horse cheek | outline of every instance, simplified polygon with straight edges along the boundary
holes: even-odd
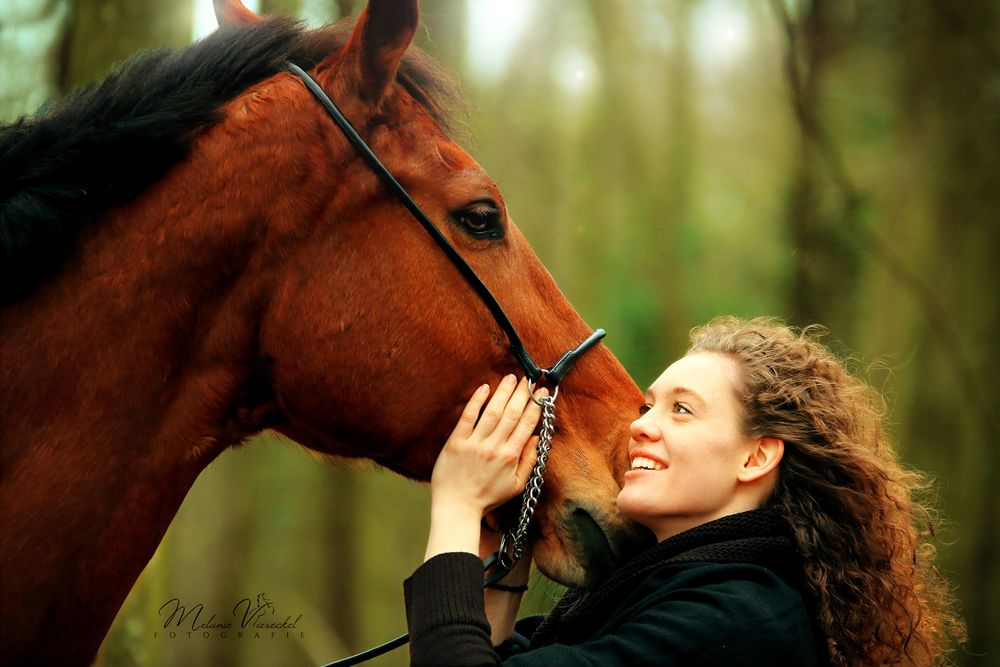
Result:
[[[367,458],[390,465],[397,472],[422,479],[429,477],[434,455],[445,439],[433,440],[436,430],[444,430],[443,425],[433,423],[435,406],[428,404],[426,384],[419,380],[425,370],[409,339],[373,311],[373,306],[354,303],[350,289],[328,290],[315,280],[296,284],[296,289],[282,289],[261,325],[261,349],[271,361],[273,391],[284,419],[275,429],[310,449],[333,455]],[[410,452],[420,433],[420,442],[436,442],[435,452]]]

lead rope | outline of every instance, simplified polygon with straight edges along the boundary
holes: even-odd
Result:
[[[528,389],[533,401],[542,407],[541,427],[539,433],[539,440],[536,446],[537,459],[522,496],[520,516],[517,527],[513,532],[508,531],[503,534],[498,550],[483,560],[484,573],[493,571],[484,582],[484,588],[494,585],[508,574],[522,557],[529,527],[541,495],[550,450],[552,446],[556,423],[555,402],[558,395],[558,385],[554,390],[552,396],[534,397],[534,383],[529,380]],[[321,667],[348,667],[362,663],[384,654],[408,643],[410,635],[406,633],[385,643],[357,654],[325,664]]]

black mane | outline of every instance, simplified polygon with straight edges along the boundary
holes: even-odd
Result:
[[[0,128],[0,303],[19,299],[61,266],[73,250],[83,230],[105,209],[131,200],[165,174],[188,153],[198,130],[222,120],[218,109],[252,85],[277,73],[287,59],[307,69],[343,44],[350,32],[350,20],[310,32],[288,18],[269,18],[251,25],[224,26],[204,39],[179,50],[162,49],[137,54],[113,70],[103,81],[84,87],[60,103]],[[397,79],[444,124],[447,106],[458,99],[450,78],[421,52],[411,49],[400,69]]]

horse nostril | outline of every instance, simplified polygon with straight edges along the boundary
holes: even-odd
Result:
[[[615,557],[611,546],[603,528],[585,508],[575,506],[568,514],[566,522],[580,561],[586,572],[586,586],[591,587],[606,579],[615,568]]]

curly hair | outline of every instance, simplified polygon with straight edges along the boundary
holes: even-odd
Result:
[[[955,612],[952,590],[934,566],[936,550],[932,541],[937,521],[932,509],[920,499],[932,489],[928,477],[901,466],[883,428],[886,403],[879,392],[848,372],[835,355],[817,340],[822,328],[793,329],[767,317],[745,320],[727,316],[692,330],[690,352],[714,352],[733,358],[742,370],[735,389],[742,406],[745,433],[751,437],[776,437],[786,443],[777,483],[767,506],[781,514],[789,524],[804,563],[806,593],[813,608],[818,628],[824,633],[832,665],[930,664],[944,662],[955,643],[964,640],[964,624]]]

